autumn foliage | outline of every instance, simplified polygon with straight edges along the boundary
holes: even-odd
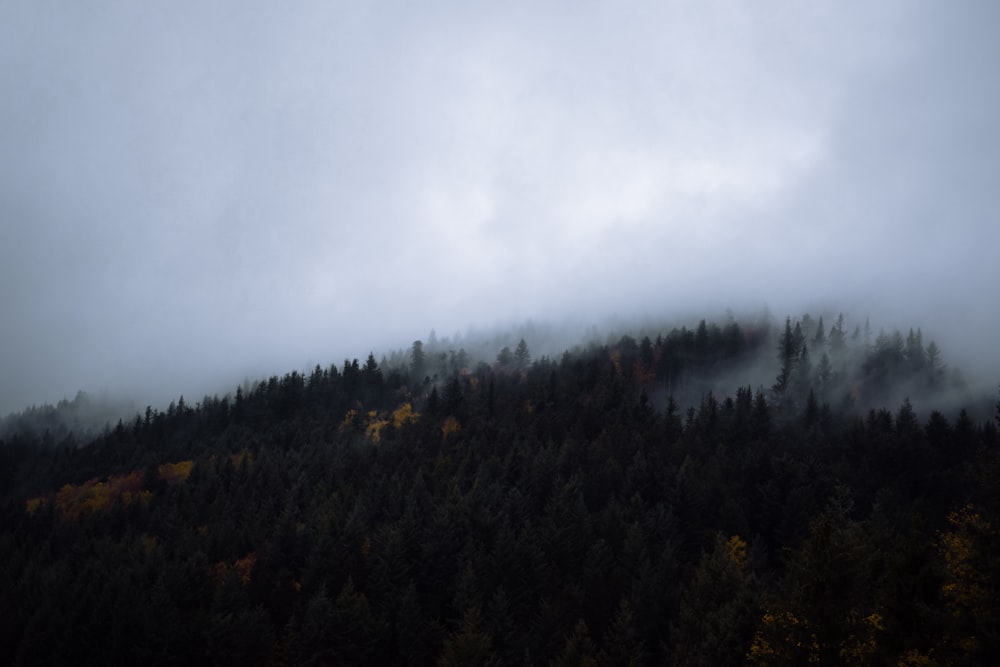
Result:
[[[159,466],[158,471],[159,476],[169,485],[174,485],[186,480],[190,474],[193,467],[193,461],[188,460],[175,463],[166,463]]]
[[[126,475],[91,479],[81,484],[65,484],[52,496],[37,496],[26,501],[25,509],[30,515],[36,512],[44,505],[52,503],[60,517],[66,520],[74,520],[94,513],[107,511],[116,502],[120,502],[127,506],[134,502],[148,503],[153,495],[151,491],[143,489],[144,475],[143,471],[134,471]],[[158,476],[169,485],[175,485],[187,479],[193,466],[191,460],[164,464],[158,467]]]

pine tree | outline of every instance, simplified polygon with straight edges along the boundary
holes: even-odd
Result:
[[[944,365],[941,358],[941,353],[940,349],[935,341],[931,340],[926,350],[924,366],[926,370],[927,384],[932,387],[937,387],[941,384],[944,374]]]
[[[833,374],[832,368],[829,357],[825,351],[821,357],[820,362],[817,364],[815,373],[817,382],[821,395],[825,395],[830,386],[832,380]]]
[[[820,316],[817,326],[815,335],[813,339],[813,344],[815,349],[823,349],[826,343],[826,338],[823,320],[823,316]]]
[[[638,667],[645,664],[645,647],[636,630],[632,610],[625,596],[620,600],[611,624],[606,633],[602,648],[597,656],[597,662],[600,667]]]
[[[597,652],[589,633],[587,626],[583,619],[580,619],[574,627],[573,632],[566,640],[562,653],[551,663],[552,667],[599,667],[596,656]]]
[[[839,357],[846,345],[846,341],[844,329],[844,318],[843,313],[839,314],[836,322],[829,332],[828,341],[830,350],[834,357]]]
[[[682,591],[680,608],[677,620],[672,629],[671,637],[677,664],[710,666],[743,664],[751,642],[759,613],[757,583],[747,564],[747,545],[739,536],[727,538],[717,533],[712,551],[703,554],[692,578],[687,581]]]
[[[790,317],[786,321],[784,333],[779,340],[779,360],[781,364],[780,371],[772,388],[776,396],[783,397],[790,388],[799,351],[799,340],[801,336],[801,331],[796,324],[796,331],[792,329]],[[799,335],[795,336],[797,329]]]
[[[411,359],[410,373],[411,379],[419,382],[424,379],[426,372],[426,361],[423,349],[423,344],[421,340],[416,340],[412,343],[410,355]]]
[[[491,667],[500,665],[499,659],[492,649],[492,639],[489,634],[482,629],[482,621],[478,607],[469,607],[466,611],[458,628],[445,642],[441,655],[438,660],[439,667]]]
[[[514,357],[515,365],[519,370],[523,370],[527,368],[530,361],[530,354],[525,339],[521,338],[514,352]]]

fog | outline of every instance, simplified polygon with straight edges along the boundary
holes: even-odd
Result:
[[[740,2],[366,3],[225,1],[157,3],[0,2],[0,414],[74,395],[78,389],[128,395],[140,404],[228,391],[243,380],[403,347],[434,329],[441,335],[535,321],[585,322],[767,308],[776,315],[842,311],[878,326],[919,326],[942,346],[946,360],[1000,381],[996,343],[1000,277],[1000,40],[1000,4],[989,2]]]

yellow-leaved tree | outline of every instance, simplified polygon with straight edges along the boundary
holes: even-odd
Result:
[[[759,623],[747,656],[750,662],[763,665],[865,665],[874,663],[879,635],[883,629],[882,618],[875,607],[871,582],[872,556],[862,525],[850,518],[853,503],[845,490],[839,488],[823,512],[810,525],[809,538],[791,555],[788,571],[778,594],[765,601],[765,611]]]
[[[955,660],[985,665],[1000,652],[1000,593],[997,583],[1000,572],[1000,533],[984,512],[969,504],[957,511],[952,512],[947,516],[950,529],[939,534],[939,547],[945,566],[945,578],[942,588],[942,593],[955,625],[954,634],[948,641]]]

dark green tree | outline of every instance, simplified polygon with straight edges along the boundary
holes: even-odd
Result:
[[[530,358],[531,358],[528,347],[524,338],[521,338],[514,352],[514,361],[516,368],[522,370],[526,368],[530,362]]]
[[[410,370],[410,376],[412,380],[419,382],[423,380],[426,374],[426,361],[422,341],[416,339],[412,344],[410,354],[411,361]]]

